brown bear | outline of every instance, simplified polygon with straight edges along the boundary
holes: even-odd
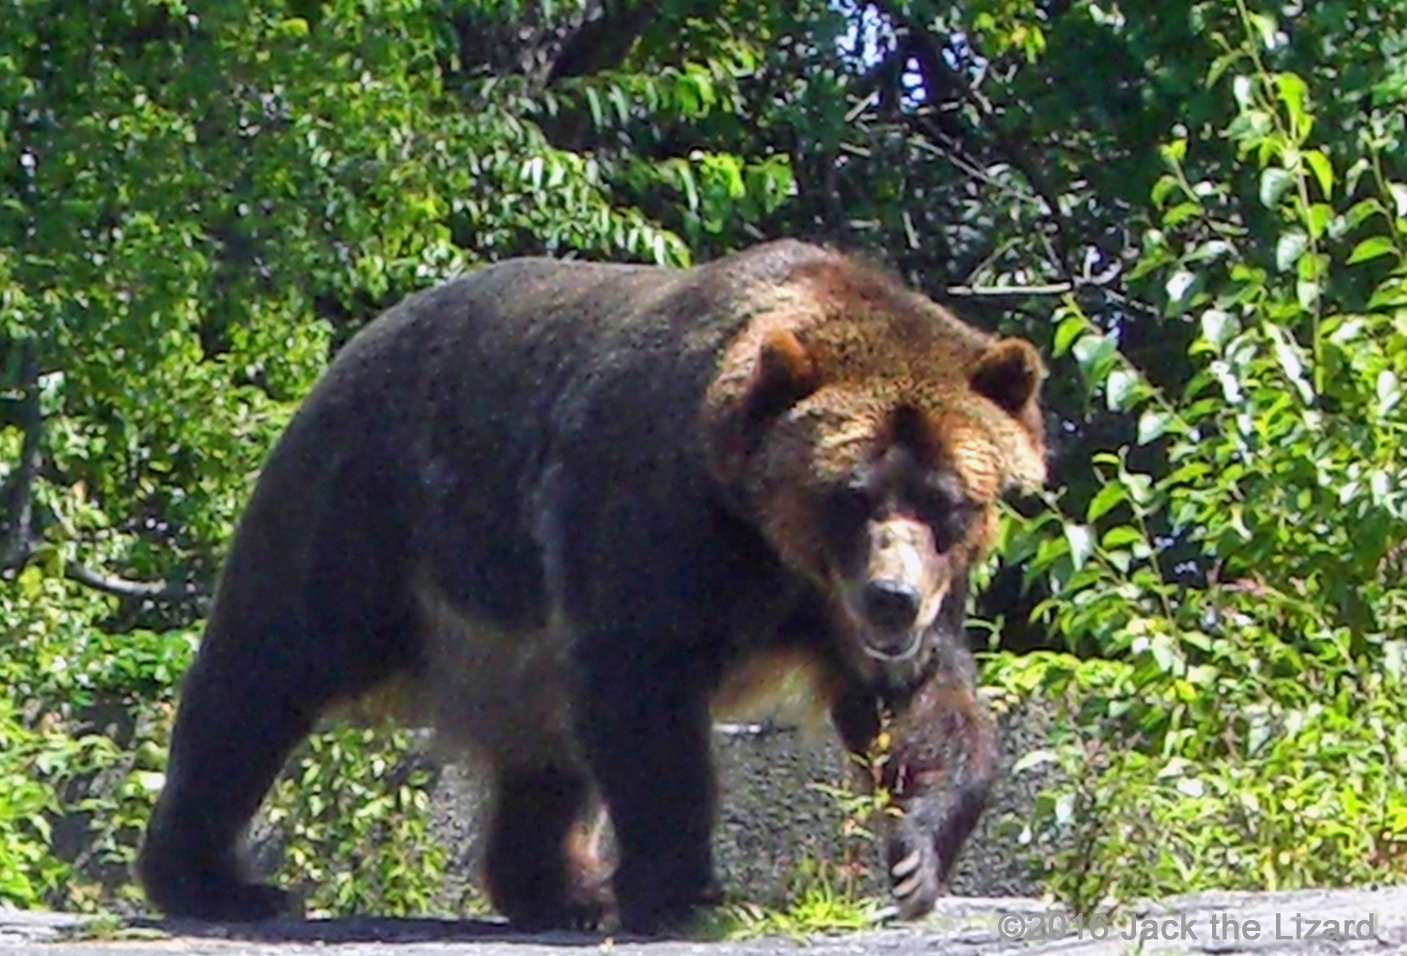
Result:
[[[168,914],[234,921],[273,916],[289,906],[283,890],[246,880],[238,861],[238,840],[292,749],[325,715],[369,697],[392,702],[403,719],[428,724],[485,770],[495,795],[484,856],[493,904],[517,926],[548,927],[591,921],[607,905],[622,928],[646,933],[676,926],[715,897],[710,721],[743,692],[800,673],[850,749],[866,752],[885,726],[891,740],[884,778],[897,810],[884,840],[895,899],[906,918],[929,911],[983,806],[996,764],[993,721],[979,704],[964,625],[969,570],[991,543],[998,497],[1044,481],[1044,450],[1037,396],[1043,364],[1029,343],[982,334],[878,269],[826,248],[780,240],[688,270],[527,258],[498,263],[409,298],[367,326],[337,356],[270,454],[234,538],[200,648],[182,686],[165,784],[136,865],[150,902]],[[603,806],[616,836],[619,864],[606,880],[582,831]]]

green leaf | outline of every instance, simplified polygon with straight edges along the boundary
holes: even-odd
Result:
[[[1288,171],[1279,167],[1269,167],[1262,172],[1260,180],[1259,197],[1262,204],[1268,208],[1275,208],[1284,192],[1294,184],[1294,176]]]
[[[1407,184],[1393,182],[1388,184],[1388,191],[1393,198],[1396,214],[1400,218],[1407,218]]]
[[[1276,263],[1278,268],[1283,271],[1288,271],[1297,263],[1308,247],[1309,240],[1306,233],[1297,229],[1292,229],[1282,234],[1276,243]]]
[[[1152,636],[1149,642],[1149,651],[1160,669],[1166,673],[1171,673],[1177,670],[1179,662],[1176,648],[1172,640],[1168,635],[1159,633]]]
[[[1087,506],[1086,518],[1088,522],[1093,523],[1097,521],[1115,507],[1124,502],[1126,494],[1122,486],[1115,482],[1105,482]]]
[[[1106,400],[1108,408],[1113,411],[1119,411],[1128,408],[1134,399],[1141,383],[1137,375],[1128,369],[1119,367],[1111,370],[1105,382]]]
[[[1367,309],[1374,310],[1407,306],[1407,281],[1400,279],[1393,279],[1385,282],[1374,291],[1367,304]]]
[[[1101,542],[1102,547],[1106,549],[1114,549],[1136,544],[1144,543],[1144,535],[1137,529],[1131,526],[1117,526],[1106,531]]]
[[[1302,310],[1307,312],[1314,309],[1322,296],[1323,288],[1319,281],[1311,279],[1298,279],[1295,286],[1296,300]]]
[[[1386,214],[1386,209],[1376,197],[1370,197],[1359,201],[1352,206],[1345,215],[1345,222],[1349,229],[1355,228],[1375,214]]]
[[[624,123],[630,118],[630,106],[625,92],[620,86],[613,84],[609,87],[608,99],[615,108],[619,122]]]
[[[1285,330],[1278,326],[1266,325],[1266,331],[1271,337],[1276,360],[1285,376],[1296,389],[1304,401],[1313,402],[1313,390],[1305,375],[1305,365],[1300,347]]]
[[[1239,330],[1237,322],[1233,316],[1226,312],[1218,309],[1208,309],[1201,315],[1200,324],[1202,337],[1220,351]]]
[[[587,86],[584,91],[587,101],[593,125],[596,129],[601,129],[605,126],[604,113],[599,93],[595,87]]]
[[[1185,137],[1180,137],[1166,143],[1160,147],[1160,154],[1169,165],[1177,166],[1185,158],[1187,150],[1187,141]]]
[[[1179,269],[1170,276],[1165,285],[1170,302],[1170,307],[1176,315],[1186,308],[1197,285],[1197,275],[1185,269]]]
[[[1279,73],[1275,78],[1276,85],[1279,98],[1297,127],[1303,125],[1306,119],[1305,106],[1308,89],[1303,79],[1292,73]]]
[[[1140,445],[1145,445],[1155,441],[1166,433],[1172,420],[1172,415],[1162,409],[1149,409],[1140,416],[1137,428],[1136,442]]]
[[[1275,19],[1271,16],[1262,12],[1251,11],[1246,15],[1259,34],[1262,43],[1267,50],[1274,50],[1279,44],[1280,37]]]
[[[1242,74],[1234,76],[1232,83],[1233,95],[1237,103],[1244,110],[1254,104],[1254,80],[1249,76]]]
[[[1064,535],[1068,544],[1070,556],[1075,570],[1082,568],[1092,555],[1094,548],[1094,537],[1089,527],[1085,525],[1071,524],[1065,524]]]
[[[1323,152],[1317,149],[1311,149],[1304,152],[1303,158],[1314,174],[1324,199],[1332,198],[1334,182],[1334,174],[1331,162]]]
[[[1082,315],[1072,314],[1063,318],[1057,327],[1052,344],[1052,353],[1056,358],[1064,354],[1076,340],[1088,327],[1087,321]]]
[[[1223,258],[1234,253],[1234,249],[1227,241],[1220,239],[1210,239],[1198,244],[1185,258],[1187,262],[1208,262]]]
[[[687,162],[680,162],[676,167],[677,178],[684,191],[687,208],[691,211],[697,211],[699,207],[699,195],[696,182],[692,168]]]
[[[1173,191],[1181,188],[1181,182],[1176,176],[1169,174],[1163,174],[1155,183],[1150,193],[1151,200],[1156,207],[1162,207],[1166,199]]]
[[[1384,235],[1375,235],[1360,241],[1354,248],[1346,262],[1350,265],[1372,260],[1385,255],[1390,255],[1397,252],[1391,239]]]
[[[1193,201],[1184,201],[1173,206],[1163,214],[1162,222],[1165,227],[1171,228],[1187,220],[1198,216],[1202,210],[1200,203]]]
[[[1223,74],[1246,56],[1245,50],[1233,48],[1215,59],[1209,69],[1205,83],[1206,88],[1214,88]]]
[[[1380,414],[1387,415],[1400,400],[1402,395],[1401,386],[1398,376],[1391,369],[1385,369],[1379,372],[1375,382],[1375,392],[1380,408]]]
[[[1335,212],[1331,206],[1325,203],[1315,203],[1309,208],[1306,220],[1310,235],[1313,239],[1318,240],[1322,238],[1333,219]]]
[[[1079,338],[1072,347],[1072,352],[1090,388],[1096,387],[1102,383],[1109,371],[1117,350],[1116,344],[1112,336],[1099,334],[1091,332]]]

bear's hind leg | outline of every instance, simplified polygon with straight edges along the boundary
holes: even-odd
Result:
[[[331,695],[326,681],[298,664],[289,650],[302,642],[271,627],[257,640],[240,645],[217,633],[207,633],[202,650],[183,681],[173,733],[166,782],[148,825],[135,870],[150,902],[167,915],[222,921],[254,921],[286,913],[290,905],[286,893],[271,886],[247,882],[240,871],[239,844],[245,829],[294,746],[309,733]]]
[[[604,917],[609,897],[607,883],[596,855],[595,838],[583,831],[592,829],[600,810],[584,773],[563,767],[547,767],[532,769],[501,769],[496,782],[485,859],[486,879],[492,903],[517,929],[595,928]]]
[[[240,845],[244,832],[295,746],[310,733],[331,704],[357,697],[412,665],[406,636],[414,633],[408,618],[363,616],[361,629],[343,620],[310,622],[294,611],[282,615],[252,611],[250,602],[235,600],[215,610],[197,656],[183,680],[172,737],[166,783],[151,816],[135,868],[149,902],[167,915],[219,921],[255,921],[289,913],[289,894],[274,887],[249,881],[242,871]]]

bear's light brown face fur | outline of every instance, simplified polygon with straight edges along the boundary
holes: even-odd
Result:
[[[961,323],[943,309],[874,272],[804,274],[776,293],[775,306],[755,317],[729,350],[705,407],[715,473],[738,493],[781,558],[832,594],[865,655],[883,662],[908,659],[918,651],[951,588],[965,582],[966,570],[986,552],[994,535],[997,501],[1009,491],[1034,489],[1045,479],[1044,449],[1036,400],[1043,367],[1034,348],[1022,340],[996,340]]]

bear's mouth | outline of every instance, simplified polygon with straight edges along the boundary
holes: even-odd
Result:
[[[916,656],[922,646],[926,628],[914,628],[908,635],[908,641],[901,647],[895,650],[888,642],[882,643],[876,642],[866,633],[861,642],[863,652],[872,659],[888,663],[901,662],[909,660]]]
[[[906,626],[898,628],[885,627],[866,616],[861,597],[862,589],[852,586],[843,588],[841,604],[849,621],[850,632],[860,651],[868,658],[885,665],[901,664],[913,660],[921,654],[937,617],[937,613],[946,592],[940,591],[927,595],[920,606],[918,616]]]

